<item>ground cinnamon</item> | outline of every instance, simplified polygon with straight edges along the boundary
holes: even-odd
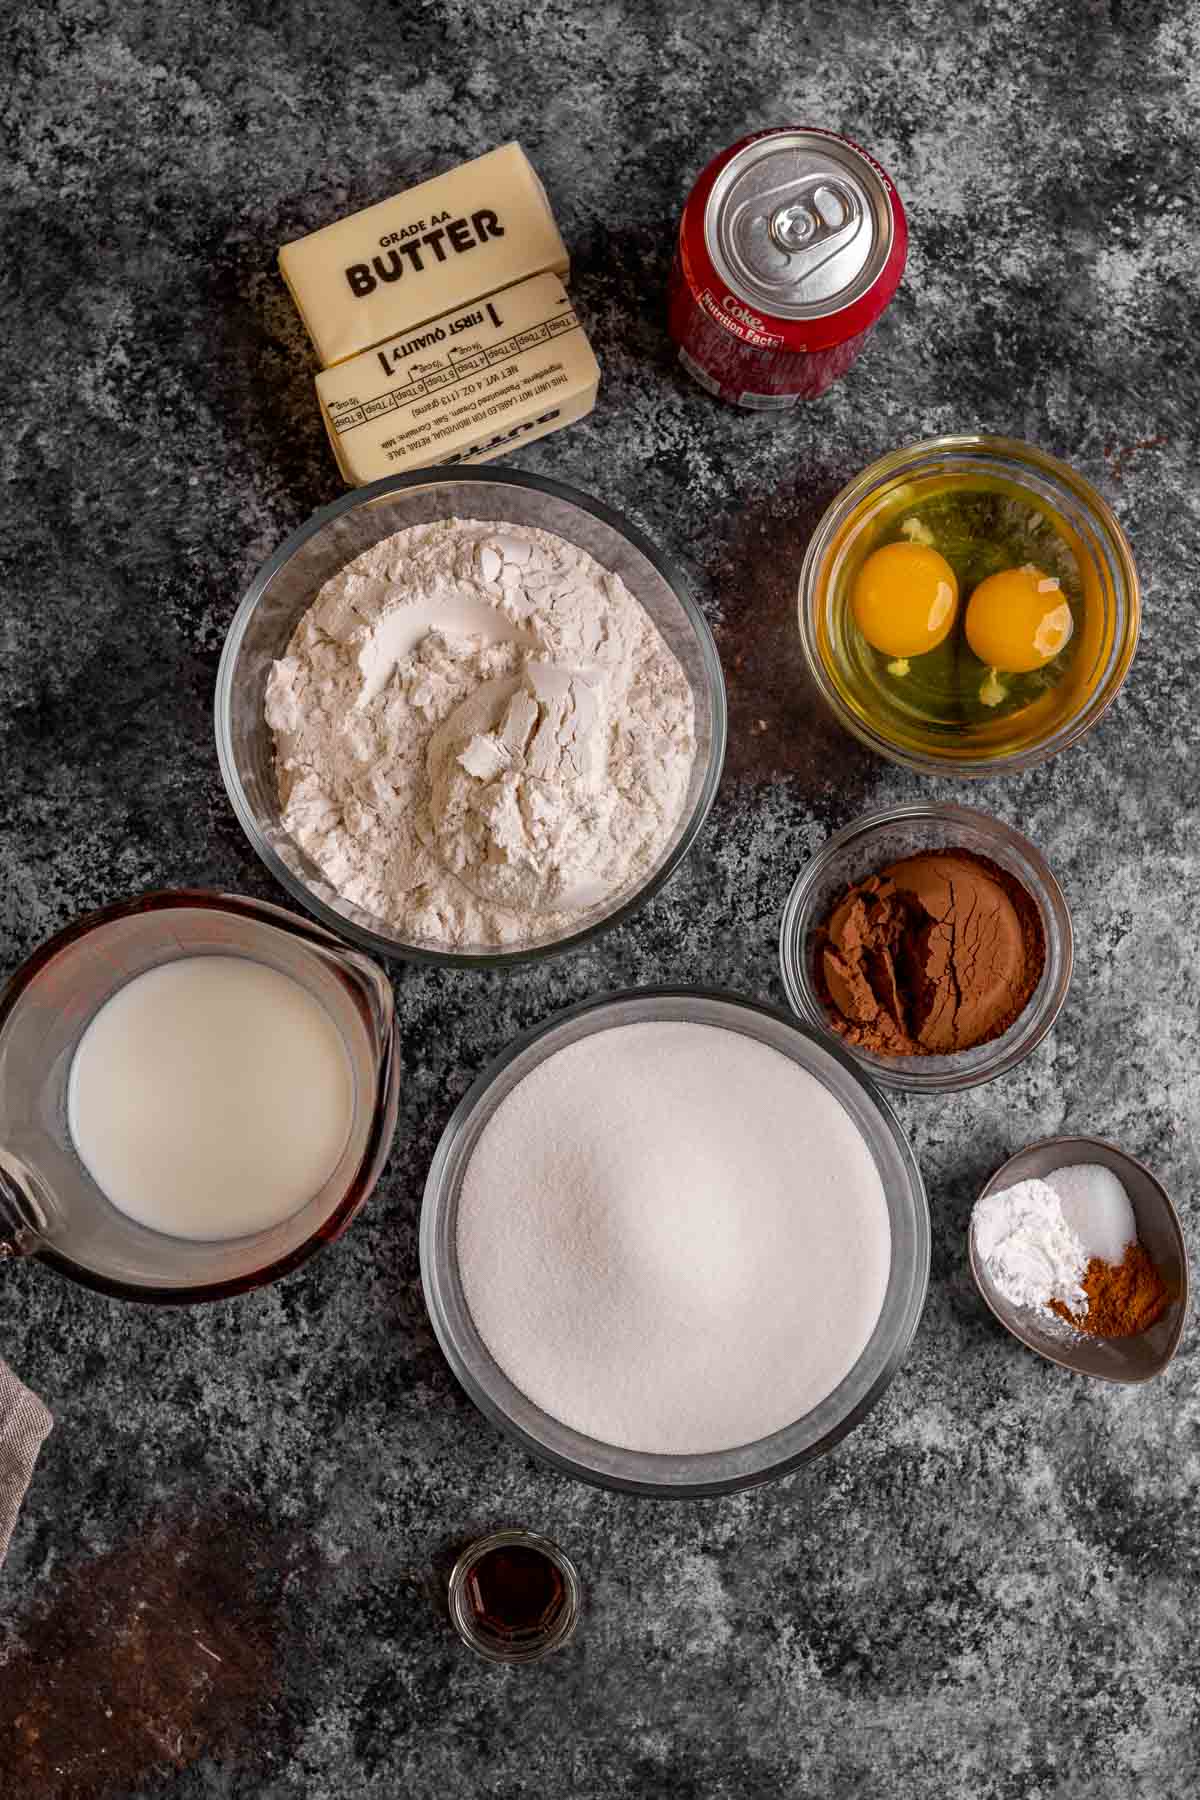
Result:
[[[1141,1244],[1135,1241],[1129,1245],[1120,1265],[1113,1265],[1093,1256],[1089,1262],[1082,1284],[1088,1299],[1087,1313],[1078,1317],[1057,1299],[1050,1303],[1053,1311],[1082,1332],[1105,1338],[1129,1337],[1145,1331],[1159,1319],[1169,1303],[1170,1295],[1160,1275]]]

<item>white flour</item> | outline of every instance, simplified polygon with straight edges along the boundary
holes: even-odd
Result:
[[[686,676],[649,617],[620,579],[558,535],[518,526],[449,519],[399,532],[360,556],[323,587],[269,676],[265,712],[275,740],[283,825],[340,894],[410,939],[454,947],[508,944],[560,935],[578,926],[587,911],[618,899],[656,864],[680,820],[695,754],[693,697]]]

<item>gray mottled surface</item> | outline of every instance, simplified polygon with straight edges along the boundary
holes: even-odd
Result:
[[[970,1287],[963,1232],[974,1191],[1002,1156],[1036,1135],[1069,1128],[1114,1137],[1153,1164],[1197,1229],[1197,799],[1196,168],[1200,15],[1187,2],[761,5],[429,1],[418,6],[66,0],[4,11],[3,471],[0,858],[5,970],[80,911],[151,885],[208,882],[269,896],[217,779],[209,710],[222,633],[256,564],[339,485],[311,397],[312,358],[273,265],[278,243],[513,135],[536,157],[575,257],[574,289],[607,372],[594,418],[516,457],[621,507],[684,564],[717,631],[729,679],[733,744],[716,812],[687,868],[635,922],[585,955],[504,977],[395,970],[408,1068],[396,1151],[373,1203],[341,1245],[271,1292],[207,1310],[150,1312],[104,1301],[29,1265],[0,1275],[0,1348],[58,1415],[0,1589],[0,1791],[7,1795],[711,1797],[1177,1800],[1197,1792],[1200,1421],[1194,1332],[1167,1377],[1143,1391],[1084,1385],[1002,1338]],[[417,1278],[416,1225],[424,1168],[453,1103],[488,1056],[563,1003],[628,982],[693,981],[777,999],[776,920],[795,869],[826,833],[871,806],[932,791],[859,751],[813,709],[800,678],[789,607],[805,538],[832,492],[881,451],[938,429],[1008,430],[1066,456],[1109,495],[1132,539],[1146,587],[1143,646],[1120,702],[1084,746],[1023,778],[936,792],[974,800],[1028,830],[1056,866],[1075,912],[1077,979],[1056,1032],[1011,1079],[953,1100],[901,1104],[930,1188],[935,1223],[932,1294],[910,1361],[870,1421],[821,1465],[750,1496],[692,1506],[639,1503],[576,1487],[515,1454],[458,1393],[430,1337]],[[909,203],[914,242],[905,286],[857,371],[822,403],[781,420],[720,410],[674,369],[661,304],[673,224],[693,172],[743,129],[792,118],[842,127],[881,155]],[[439,1612],[438,1587],[456,1545],[501,1520],[547,1529],[578,1557],[588,1609],[575,1647],[535,1672],[496,1673],[461,1651]]]

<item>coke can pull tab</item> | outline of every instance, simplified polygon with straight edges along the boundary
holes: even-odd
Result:
[[[851,187],[821,176],[799,185],[789,181],[785,202],[772,208],[770,195],[748,199],[729,222],[743,244],[746,265],[755,275],[794,288],[802,284],[844,249],[862,228],[864,212]]]

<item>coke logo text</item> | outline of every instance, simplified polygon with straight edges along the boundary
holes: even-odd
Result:
[[[733,296],[727,293],[723,298],[722,305],[724,310],[755,331],[762,332],[765,328],[763,320],[746,307]]]

